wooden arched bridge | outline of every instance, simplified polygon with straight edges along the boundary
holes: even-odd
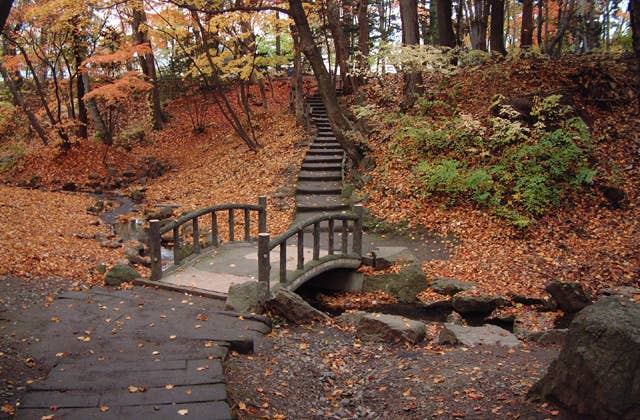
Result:
[[[362,260],[362,205],[355,205],[353,211],[329,212],[316,215],[295,223],[285,233],[273,238],[266,231],[267,219],[266,198],[260,197],[258,204],[226,204],[208,207],[187,214],[174,221],[164,224],[158,220],[150,220],[149,243],[151,258],[151,280],[225,293],[229,284],[242,281],[253,280],[266,283],[266,290],[283,287],[294,290],[320,274],[334,269],[358,269]],[[163,260],[162,243],[173,243],[172,259]],[[257,213],[258,235],[253,237],[251,225],[253,212]],[[237,219],[244,233],[236,238],[235,232]],[[220,241],[220,230],[227,232],[229,241]],[[237,213],[244,214],[241,218],[236,219]],[[208,275],[210,281],[201,281]],[[225,226],[221,230],[221,218]],[[217,286],[214,278],[219,279]]]

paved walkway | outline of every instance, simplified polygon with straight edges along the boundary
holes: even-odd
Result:
[[[34,359],[53,368],[46,379],[32,383],[21,401],[17,414],[18,419],[62,418],[67,419],[126,419],[143,417],[157,419],[187,418],[210,419],[230,419],[231,413],[227,398],[222,362],[230,350],[252,352],[254,338],[270,331],[268,322],[259,317],[253,318],[223,311],[222,301],[149,288],[118,291],[101,288],[94,288],[87,292],[68,292],[61,295],[49,307],[32,314],[30,318],[16,321],[27,323],[33,343],[30,349]]]

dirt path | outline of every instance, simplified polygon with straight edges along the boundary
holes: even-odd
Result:
[[[560,415],[555,408],[545,404],[533,404],[525,400],[526,391],[545,371],[550,362],[557,356],[559,348],[552,346],[524,345],[512,350],[502,347],[482,347],[470,348],[434,345],[435,324],[430,325],[431,334],[427,341],[415,346],[409,346],[398,343],[361,343],[352,331],[328,324],[302,327],[282,325],[262,341],[255,355],[233,355],[225,365],[232,408],[239,418],[365,418],[388,419],[411,418],[521,418],[542,419]]]

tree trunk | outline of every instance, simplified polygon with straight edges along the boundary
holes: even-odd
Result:
[[[289,9],[290,17],[294,20],[300,40],[300,47],[310,64],[318,82],[318,88],[324,104],[335,135],[337,140],[343,147],[348,155],[354,162],[358,166],[362,160],[363,155],[356,142],[352,138],[348,138],[346,134],[351,132],[357,136],[359,133],[345,115],[339,106],[336,93],[331,81],[329,73],[324,65],[321,52],[315,43],[309,24],[302,5],[302,0],[289,0]]]
[[[342,81],[342,86],[345,93],[351,93],[351,87],[348,64],[348,42],[343,30],[340,15],[341,4],[335,0],[327,0],[327,17],[330,29],[334,42],[336,60],[340,70],[340,77]]]
[[[543,44],[542,29],[543,31],[543,11],[544,5],[543,0],[538,0],[537,5],[538,12],[537,13],[537,44],[539,48],[542,48]]]
[[[0,3],[0,35],[1,35],[12,6],[14,0],[5,0]]]
[[[528,47],[532,46],[533,42],[533,0],[523,0],[522,24],[521,31],[521,41],[520,43],[521,47]]]
[[[431,45],[439,45],[439,39],[438,24],[437,13],[436,0],[429,0],[429,39]]]
[[[419,45],[419,32],[418,25],[417,4],[417,0],[400,0],[400,10],[402,29],[402,41],[404,45]],[[408,108],[414,104],[417,96],[422,92],[422,75],[419,69],[412,69],[404,73],[404,87],[403,98],[404,106]]]
[[[78,101],[78,114],[79,126],[77,130],[77,135],[82,138],[86,139],[88,136],[88,119],[87,110],[83,100],[85,93],[85,88],[83,80],[80,73],[83,60],[86,55],[86,48],[83,47],[83,40],[79,30],[80,25],[76,25],[73,34],[73,54],[76,77],[76,93]],[[71,99],[73,103],[73,96]]]
[[[632,31],[633,48],[638,62],[638,72],[640,75],[640,0],[630,0],[629,4],[630,20],[630,24]]]
[[[160,94],[158,85],[154,54],[150,51],[149,53],[138,56],[140,65],[145,78],[152,84],[151,97],[151,116],[154,129],[158,130],[162,129],[163,124],[168,120],[162,109],[160,99]],[[148,44],[149,49],[151,50],[151,44],[148,37],[145,26],[147,19],[142,2],[135,1],[132,6],[132,29],[134,34],[136,45],[144,44]]]
[[[291,34],[293,42],[293,64],[294,68],[291,80],[291,103],[290,105],[293,112],[299,122],[305,122],[304,97],[302,58],[300,47],[299,37],[295,26],[291,24]]]
[[[504,40],[504,0],[491,0],[491,14],[490,37],[490,44],[491,50],[506,56],[506,52]]]
[[[456,45],[455,37],[453,29],[452,16],[452,0],[431,0],[436,1],[437,11],[438,30],[439,40],[439,45],[454,48]]]
[[[368,5],[368,0],[360,0],[358,6],[358,49],[360,54],[359,59],[359,69],[361,78],[369,72],[369,64],[368,57],[370,52],[369,43],[369,34]]]
[[[24,98],[13,81],[10,74],[4,66],[2,62],[0,62],[0,73],[13,96],[16,104],[21,107],[27,116],[32,127],[36,132],[44,144],[46,146],[49,142],[48,137],[32,111],[27,108]]]
[[[87,99],[86,104],[87,108],[92,118],[97,135],[105,145],[111,145],[113,141],[113,135],[107,123],[103,118],[94,99]],[[78,76],[83,79],[83,85],[88,93],[90,90],[90,80],[86,69],[82,69]]]

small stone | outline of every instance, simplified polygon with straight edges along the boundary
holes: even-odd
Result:
[[[460,292],[474,289],[477,287],[475,283],[463,281],[458,280],[454,278],[438,277],[432,281],[430,286],[432,290],[439,294],[452,296]]]
[[[519,340],[512,333],[497,326],[488,324],[480,327],[474,327],[462,326],[450,323],[445,323],[443,328],[440,333],[438,340],[438,344],[461,344],[465,346],[472,347],[480,345],[500,345],[508,347],[516,347],[520,345]]]
[[[243,313],[256,313],[258,314],[263,312],[263,308],[261,303],[265,300],[267,292],[265,283],[254,281],[249,281],[238,284],[232,284],[229,288],[225,308],[227,310]]]
[[[140,275],[134,268],[129,265],[123,264],[117,264],[110,269],[107,273],[105,279],[105,283],[110,286],[119,286],[124,282],[132,280],[140,277]]]
[[[474,313],[489,313],[499,307],[505,306],[509,304],[509,301],[505,298],[501,296],[487,296],[479,295],[481,296],[457,294],[452,298],[452,305],[455,310],[461,314]]]
[[[447,316],[446,321],[448,323],[450,323],[463,326],[467,324],[463,317],[457,312],[453,311]]]
[[[375,313],[363,315],[357,325],[357,336],[363,340],[376,341],[397,341],[395,340],[405,341],[413,344],[422,341],[426,334],[426,325],[422,322],[409,319],[400,316]]]
[[[547,291],[557,303],[559,308],[564,311],[570,313],[574,313],[579,311],[592,303],[591,299],[588,297],[581,284],[576,282],[563,282],[555,280],[548,283],[545,287]]]

